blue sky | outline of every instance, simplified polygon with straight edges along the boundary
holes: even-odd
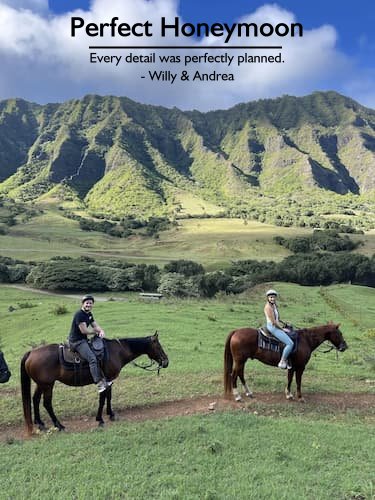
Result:
[[[20,97],[40,103],[61,101],[82,96],[89,93],[124,95],[140,102],[191,109],[211,109],[226,108],[240,102],[283,95],[305,95],[317,90],[335,90],[367,106],[375,108],[375,37],[372,23],[375,16],[375,2],[368,0],[352,2],[314,0],[310,2],[295,0],[272,2],[244,0],[223,1],[167,0],[81,0],[75,1],[49,0],[0,0],[0,98]],[[79,15],[89,22],[107,22],[116,15],[124,22],[151,19],[155,27],[161,16],[172,18],[177,15],[183,22],[232,23],[240,21],[251,22],[301,22],[304,27],[304,37],[299,40],[265,40],[283,45],[283,64],[244,64],[240,65],[206,64],[184,66],[173,64],[125,64],[123,60],[116,68],[114,64],[90,63],[88,46],[99,41],[83,35],[72,39],[69,31],[71,15]],[[233,74],[234,81],[195,82],[183,83],[179,78],[181,71],[188,69],[193,75],[197,69],[202,72],[224,72]],[[149,71],[169,71],[177,74],[176,82],[150,80]],[[103,38],[101,42],[107,45],[124,44],[124,39]],[[139,38],[126,38],[126,44],[139,43]],[[160,44],[165,41],[153,37],[153,44]],[[126,53],[102,51],[99,55]],[[220,40],[211,40],[210,45],[220,45]],[[187,39],[198,46],[203,41]],[[235,44],[244,43],[243,39],[236,39]],[[187,55],[188,51],[180,51],[181,57]],[[209,54],[218,54],[216,50],[210,50]],[[136,52],[147,54],[148,50]],[[196,49],[195,54],[204,52]]]

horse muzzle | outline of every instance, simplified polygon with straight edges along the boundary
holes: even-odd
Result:
[[[0,383],[7,383],[11,376],[11,372],[9,370],[5,370],[0,372]]]
[[[164,359],[159,362],[159,368],[167,368],[169,364],[169,362],[168,358]]]
[[[346,343],[347,342],[343,342],[339,345],[338,349],[340,352],[344,352],[348,347]]]

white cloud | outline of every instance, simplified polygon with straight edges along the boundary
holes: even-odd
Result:
[[[282,45],[282,64],[237,64],[237,55],[276,55],[281,51],[238,51],[210,49],[156,51],[151,49],[139,50],[88,50],[89,45],[174,45],[179,44],[198,45],[223,45],[222,39],[211,36],[202,42],[189,38],[160,37],[159,27],[162,15],[171,22],[178,15],[178,0],[93,0],[89,12],[77,11],[58,16],[46,11],[47,0],[0,0],[0,62],[2,69],[0,80],[0,98],[19,97],[42,103],[80,97],[88,93],[123,95],[138,101],[188,109],[195,108],[203,110],[228,107],[237,103],[254,99],[278,96],[283,94],[300,95],[321,89],[331,89],[341,91],[345,86],[338,88],[334,86],[352,70],[350,60],[336,50],[336,32],[333,26],[322,26],[316,30],[305,31],[302,38],[257,37],[245,39],[234,35],[230,41],[232,45]],[[83,17],[86,23],[97,23],[110,22],[114,16],[131,25],[137,22],[151,21],[153,37],[111,37],[109,32],[103,38],[89,37],[81,29],[74,39],[69,32],[71,15]],[[227,54],[235,56],[235,61],[229,67],[224,64],[198,64],[187,66],[161,63],[158,58],[162,54],[175,55],[202,55],[206,53],[212,55]],[[275,5],[266,5],[237,21],[275,24],[296,22],[293,14]],[[126,63],[122,61],[116,68],[114,64],[89,64],[90,51],[102,55],[148,55],[155,52],[157,64]],[[232,73],[236,81],[208,82],[193,81],[183,82],[179,79],[181,71],[188,70],[191,77],[197,69],[208,74],[215,70],[220,73]],[[148,71],[170,71],[179,75],[174,83],[150,81]]]

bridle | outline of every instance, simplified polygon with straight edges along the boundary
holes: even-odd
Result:
[[[325,345],[327,345],[327,349],[324,350],[319,348],[315,351],[323,354],[331,352],[334,349],[336,349],[336,353],[337,355],[338,348],[332,343],[328,340],[325,342],[329,343]]]
[[[146,365],[142,365],[137,363],[134,361],[131,362],[135,367],[143,369],[143,370],[152,372],[156,371],[159,376],[162,365],[160,362],[157,367],[153,366],[158,362],[154,361],[156,360],[150,359],[150,363]],[[120,340],[119,338],[115,339],[119,344],[124,352],[126,352],[126,351]]]

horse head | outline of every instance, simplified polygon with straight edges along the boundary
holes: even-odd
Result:
[[[168,357],[160,344],[158,336],[158,332],[156,330],[155,334],[150,337],[150,349],[147,353],[150,358],[158,363],[159,368],[167,368],[169,363]]]
[[[6,383],[10,379],[11,373],[5,360],[5,358],[2,352],[0,350],[0,383]]]
[[[327,338],[335,347],[338,351],[342,352],[346,350],[348,347],[346,342],[343,337],[342,333],[339,328],[341,324],[336,324],[330,323],[329,326]]]

